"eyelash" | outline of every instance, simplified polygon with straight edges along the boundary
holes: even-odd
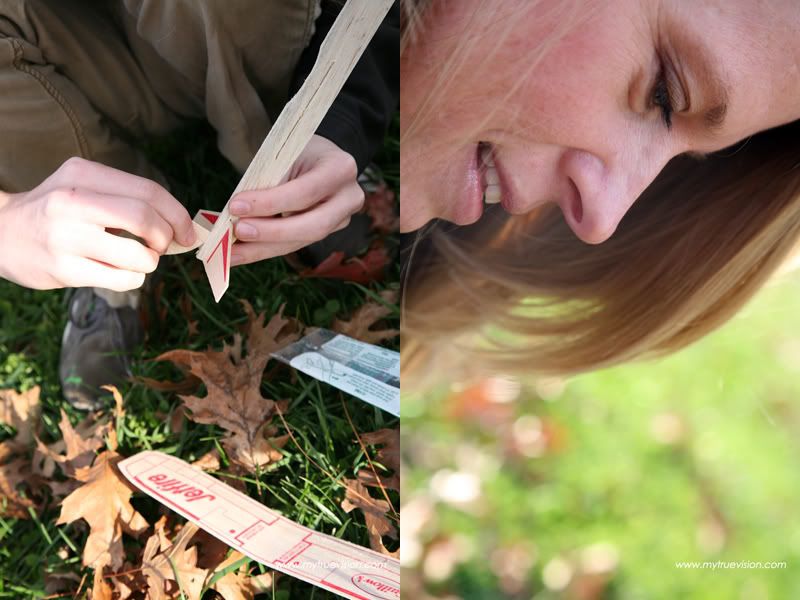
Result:
[[[653,105],[659,107],[662,113],[663,120],[668,130],[672,127],[672,116],[674,109],[670,92],[663,66],[662,65],[652,93],[652,99]]]

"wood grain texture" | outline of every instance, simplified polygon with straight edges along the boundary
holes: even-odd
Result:
[[[338,16],[334,24],[322,44],[314,66],[301,88],[285,106],[232,195],[249,190],[270,188],[279,184],[308,143],[346,81],[369,42],[392,5],[394,0],[349,0]],[[218,220],[196,256],[204,261],[219,243],[233,219],[229,212],[230,198]]]

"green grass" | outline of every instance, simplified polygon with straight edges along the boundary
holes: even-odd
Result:
[[[133,374],[163,379],[180,374],[170,363],[156,363],[149,360],[169,349],[220,347],[246,320],[238,299],[246,298],[269,318],[285,303],[285,313],[309,325],[328,326],[335,316],[346,317],[378,290],[397,286],[399,268],[393,264],[384,283],[363,286],[338,281],[300,278],[281,258],[233,269],[230,289],[220,303],[215,305],[199,262],[190,254],[163,258],[158,271],[165,285],[161,297],[150,308],[151,322],[146,343],[137,354]],[[290,369],[280,368],[263,382],[262,393],[268,398],[291,400],[286,419],[301,448],[289,441],[283,459],[267,472],[247,480],[250,495],[303,525],[366,546],[369,540],[361,515],[345,513],[339,506],[345,489],[323,471],[334,474],[336,479],[352,476],[367,463],[344,412],[344,402],[359,433],[397,425],[396,418]],[[61,291],[38,292],[0,281],[0,388],[26,389],[40,384],[43,410],[39,436],[48,441],[59,438],[59,409],[66,408],[75,422],[80,416],[62,401],[57,374],[59,346],[66,315]],[[0,519],[0,598],[44,598],[44,574],[60,572],[88,573],[79,563],[86,532],[81,526],[55,526],[60,508],[53,506],[30,520]],[[192,215],[200,207],[221,209],[239,178],[216,150],[211,129],[199,123],[147,148],[152,160],[168,175],[174,195],[186,203]],[[157,392],[138,384],[124,384],[120,389],[126,400],[127,413],[119,425],[120,453],[127,455],[154,448],[192,461],[214,447],[223,434],[220,428],[188,422],[180,433],[171,431],[168,417],[181,403],[174,394]],[[336,596],[286,576],[276,586],[275,598],[331,598]],[[396,123],[378,160],[387,181],[396,185],[399,168]],[[132,503],[153,524],[161,509],[157,503],[138,493]],[[180,299],[187,294],[192,306],[192,319],[199,320],[199,334],[190,338]],[[129,540],[127,551],[135,552],[138,543]],[[152,318],[163,310],[164,319]],[[320,466],[311,465],[306,455]]]
[[[575,378],[555,395],[533,382],[525,384],[509,418],[497,428],[447,418],[446,390],[426,397],[403,395],[402,440],[406,465],[403,481],[404,507],[433,506],[421,533],[409,538],[420,544],[418,558],[404,564],[403,583],[406,593],[425,587],[436,598],[451,594],[463,599],[576,597],[552,584],[558,565],[576,565],[582,549],[601,543],[618,560],[596,598],[623,599],[800,598],[800,291],[800,277],[796,273],[779,284],[769,286],[727,326],[688,349],[658,362],[625,366]],[[434,475],[445,468],[479,475],[480,495],[466,507],[435,499]],[[514,424],[520,417],[535,415],[557,441],[538,456],[527,456],[508,449]],[[679,569],[676,561],[785,561],[786,569]],[[681,439],[667,444],[665,423],[683,422],[684,433]],[[484,558],[511,549],[526,558],[514,564]],[[416,530],[415,518],[405,517],[406,532]]]

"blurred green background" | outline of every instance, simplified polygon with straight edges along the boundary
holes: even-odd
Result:
[[[567,380],[518,381],[497,379],[465,388],[443,389],[423,397],[405,394],[402,401],[402,530],[403,598],[433,598],[718,599],[800,598],[800,273],[794,272],[772,282],[728,325],[683,351],[660,361],[628,365]],[[682,562],[714,563],[716,567],[680,567]]]

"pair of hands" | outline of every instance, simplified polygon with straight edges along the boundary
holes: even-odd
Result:
[[[161,256],[173,240],[185,246],[193,244],[196,236],[189,213],[169,192],[155,182],[86,160],[71,158],[34,190],[20,194],[0,195],[0,276],[28,288],[95,287],[124,291],[141,287],[147,273],[154,271]],[[353,157],[328,140],[315,135],[293,166],[284,183],[271,189],[242,192],[231,200],[231,214],[240,218],[234,230],[239,241],[233,246],[231,261],[233,265],[250,263],[292,252],[347,226],[351,216],[363,206],[364,194],[357,182],[357,167]],[[115,229],[135,235],[138,240],[116,235]]]

